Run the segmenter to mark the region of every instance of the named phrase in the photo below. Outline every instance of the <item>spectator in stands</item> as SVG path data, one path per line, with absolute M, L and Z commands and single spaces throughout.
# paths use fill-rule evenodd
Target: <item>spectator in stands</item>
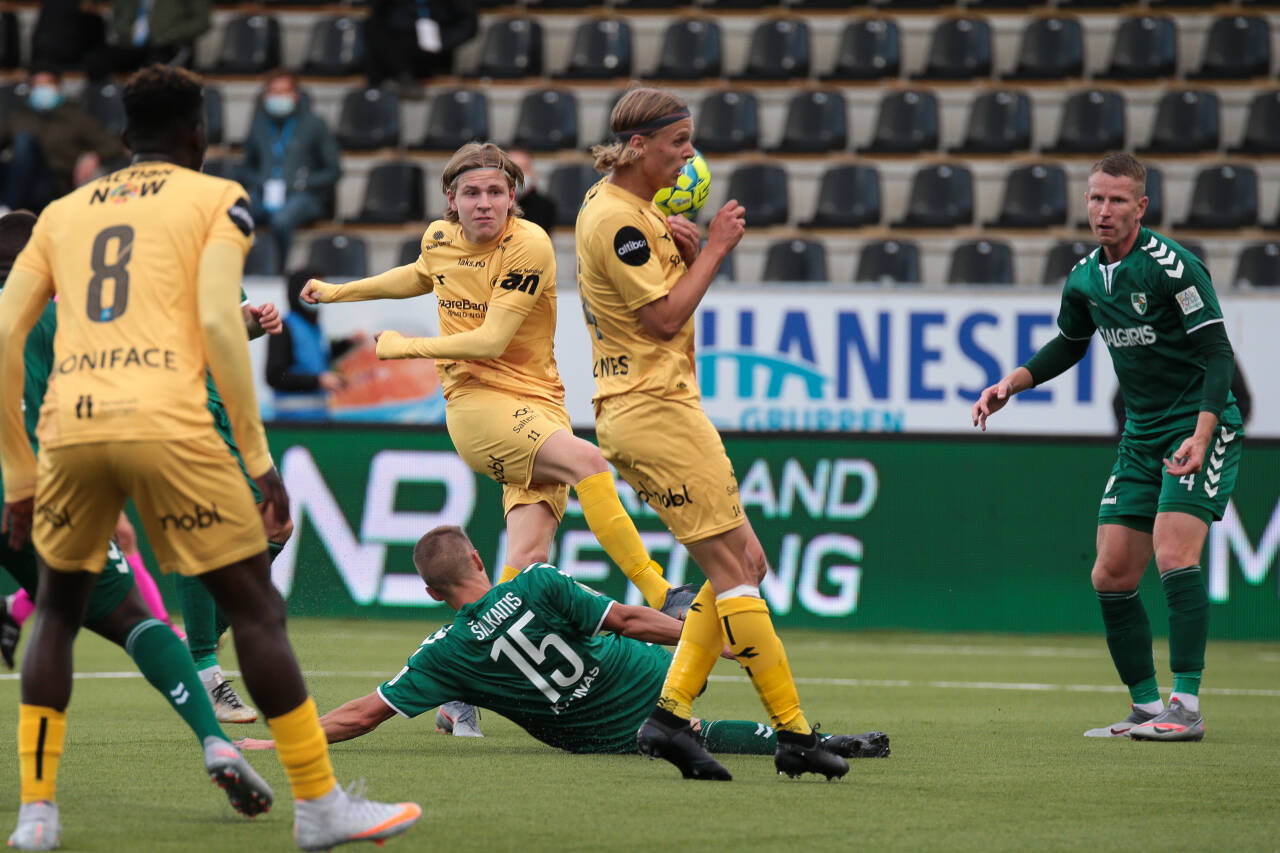
M 517 197 L 517 202 L 523 211 L 523 218 L 534 223 L 549 232 L 554 227 L 557 211 L 555 201 L 548 195 L 537 190 L 535 172 L 532 157 L 526 149 L 513 147 L 508 150 L 508 156 L 523 171 L 524 179 Z
M 286 70 L 277 70 L 267 77 L 259 108 L 255 112 L 244 148 L 243 183 L 250 194 L 256 220 L 268 226 L 279 250 L 278 256 L 286 267 L 293 231 L 323 217 L 331 209 L 334 189 L 340 175 L 340 151 L 334 136 L 323 120 L 312 112 L 300 94 L 296 75 Z
M 265 379 L 274 392 L 276 420 L 323 420 L 327 418 L 327 393 L 345 387 L 345 378 L 330 368 L 331 362 L 362 341 L 363 336 L 358 335 L 329 344 L 318 324 L 318 308 L 301 300 L 300 295 L 308 280 L 320 274 L 314 270 L 303 269 L 288 275 L 287 287 L 290 311 L 284 318 L 284 331 L 269 338 Z
M 107 43 L 85 60 L 86 71 L 91 81 L 105 80 L 111 73 L 128 73 L 153 63 L 193 67 L 195 40 L 211 28 L 212 0 L 111 0 L 111 27 Z
M 24 208 L 39 212 L 47 203 L 95 177 L 104 163 L 125 157 L 126 151 L 120 139 L 110 136 L 81 106 L 67 101 L 61 86 L 61 73 L 51 67 L 33 68 L 28 78 L 29 91 L 27 102 L 14 106 L 4 127 L 0 127 L 0 150 L 12 152 L 7 169 L 0 180 L 0 205 L 5 211 Z
M 92 0 L 43 0 L 32 36 L 31 48 L 33 64 L 65 70 L 82 67 L 86 58 L 102 48 L 106 35 L 106 25 Z
M 454 49 L 475 36 L 478 28 L 477 14 L 473 0 L 370 0 L 366 28 L 366 72 L 370 87 L 376 87 L 389 80 L 406 84 L 412 80 L 453 74 Z

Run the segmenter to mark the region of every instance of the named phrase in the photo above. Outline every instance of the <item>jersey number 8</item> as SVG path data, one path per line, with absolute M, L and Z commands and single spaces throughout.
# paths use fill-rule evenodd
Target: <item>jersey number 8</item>
M 92 247 L 91 264 L 93 274 L 88 285 L 86 309 L 89 319 L 94 322 L 109 322 L 121 316 L 127 308 L 130 278 L 127 267 L 130 261 L 135 232 L 131 226 L 123 224 L 105 228 L 97 234 Z M 113 281 L 111 305 L 103 306 L 103 285 L 108 280 Z M 108 248 L 112 240 L 116 243 L 113 262 L 108 262 Z

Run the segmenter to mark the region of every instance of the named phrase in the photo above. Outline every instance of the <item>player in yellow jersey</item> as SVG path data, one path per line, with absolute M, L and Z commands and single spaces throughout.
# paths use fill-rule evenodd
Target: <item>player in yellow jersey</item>
M 718 432 L 702 410 L 695 372 L 693 315 L 723 260 L 745 233 L 745 209 L 735 201 L 728 201 L 711 220 L 707 245 L 700 252 L 698 228 L 682 216 L 664 217 L 651 200 L 659 189 L 673 184 L 693 150 L 690 110 L 675 94 L 643 87 L 627 92 L 614 107 L 609 122 L 616 141 L 594 149 L 597 170 L 608 175 L 589 190 L 576 221 L 579 290 L 593 348 L 597 433 L 604 455 L 659 515 L 708 577 L 690 610 L 657 707 L 637 735 L 640 751 L 672 761 L 688 778 L 729 779 L 730 775 L 697 741 L 689 725 L 692 704 L 726 642 L 751 679 L 779 735 L 774 765 L 789 776 L 811 771 L 835 778 L 848 772 L 846 760 L 828 750 L 803 716 L 785 654 L 758 588 L 767 568 L 764 552 L 742 510 L 736 478 Z
M 35 623 L 24 659 L 18 740 L 22 804 L 10 847 L 53 850 L 61 828 L 54 797 L 71 687 L 72 645 L 123 502 L 131 496 L 163 570 L 199 576 L 233 626 L 246 686 L 288 747 L 280 755 L 296 797 L 295 838 L 302 849 L 320 849 L 355 839 L 374 840 L 406 830 L 422 813 L 417 804 L 380 804 L 352 797 L 336 784 L 321 729 L 284 630 L 285 605 L 270 579 L 263 523 L 239 467 L 216 431 L 206 404 L 206 365 L 221 392 L 246 468 L 277 515 L 288 516 L 288 498 L 270 457 L 257 411 L 239 296 L 241 271 L 254 231 L 247 198 L 239 184 L 199 173 L 205 149 L 201 81 L 182 69 L 154 66 L 136 73 L 125 86 L 126 143 L 135 154 L 133 164 L 84 186 L 45 208 L 0 297 L 0 437 L 5 493 L 4 523 L 16 548 L 33 532 L 40 576 Z M 58 297 L 53 369 L 37 426 L 39 465 L 25 437 L 20 408 L 25 337 L 46 303 Z
M 376 353 L 382 358 L 435 357 L 442 379 L 448 429 L 456 450 L 473 470 L 502 484 L 508 540 L 503 582 L 527 565 L 548 560 L 550 545 L 567 504 L 568 484 L 577 492 L 586 522 L 605 549 L 654 608 L 679 616 L 693 599 L 694 587 L 673 588 L 664 580 L 620 502 L 612 476 L 597 446 L 573 435 L 553 351 L 556 316 L 555 252 L 545 231 L 522 218 L 514 195 L 524 175 L 500 147 L 472 142 L 457 150 L 443 170 L 442 185 L 450 209 L 443 220 L 433 221 L 423 236 L 419 260 L 373 277 L 338 285 L 312 280 L 301 295 L 308 302 L 342 302 L 384 298 L 407 298 L 434 292 L 437 298 L 440 337 L 407 338 L 392 330 L 379 334 Z

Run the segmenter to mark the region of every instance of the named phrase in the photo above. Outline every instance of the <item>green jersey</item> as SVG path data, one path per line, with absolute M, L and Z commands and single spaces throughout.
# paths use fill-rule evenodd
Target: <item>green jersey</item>
M 636 751 L 635 734 L 656 703 L 671 658 L 666 649 L 599 630 L 613 601 L 582 586 L 551 565 L 539 563 L 459 610 L 453 622 L 427 637 L 398 675 L 378 687 L 379 696 L 396 712 L 411 718 L 449 701 L 458 700 L 490 709 L 513 721 L 538 740 L 572 752 L 628 753 Z
M 1127 408 L 1126 434 L 1140 434 L 1168 429 L 1186 421 L 1194 423 L 1201 406 L 1205 364 L 1187 337 L 1200 328 L 1224 321 L 1207 269 L 1197 257 L 1172 240 L 1147 228 L 1141 228 L 1131 251 L 1120 262 L 1107 265 L 1099 247 L 1073 267 L 1065 283 L 1058 322 L 1062 335 L 1073 340 L 1088 340 L 1096 330 L 1107 345 Z M 1239 426 L 1240 417 L 1230 393 L 1221 420 Z

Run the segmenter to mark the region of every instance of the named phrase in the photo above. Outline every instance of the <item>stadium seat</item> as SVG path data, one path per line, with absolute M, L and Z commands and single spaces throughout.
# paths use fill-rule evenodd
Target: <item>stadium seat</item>
M 543 72 L 543 34 L 541 24 L 532 17 L 511 17 L 497 20 L 486 29 L 477 74 L 483 77 L 505 78 L 540 77 Z
M 368 276 L 367 257 L 367 246 L 363 238 L 339 233 L 313 238 L 310 244 L 307 256 L 306 266 L 321 272 L 325 279 L 336 278 L 348 279 Z
M 300 70 L 303 74 L 322 76 L 344 76 L 360 73 L 364 70 L 365 56 L 364 22 L 362 18 L 344 15 L 320 17 L 312 27 L 305 60 Z
M 1012 228 L 1041 228 L 1067 224 L 1067 179 L 1065 170 L 1059 166 L 1038 163 L 1014 168 L 1007 175 L 1000 215 L 989 227 Z
M 934 227 L 945 228 L 973 224 L 973 176 L 969 168 L 963 164 L 944 163 L 921 167 L 913 177 L 906 213 L 903 219 L 895 223 L 894 227 Z
M 744 70 L 733 78 L 740 80 L 784 80 L 807 77 L 810 69 L 810 46 L 808 25 L 801 19 L 780 18 L 761 21 L 752 31 Z
M 1280 89 L 1272 89 L 1256 93 L 1250 101 L 1241 144 L 1228 150 L 1232 153 L 1259 154 L 1267 154 L 1280 153 Z
M 970 17 L 957 17 L 941 19 L 932 32 L 925 69 L 916 79 L 964 80 L 992 75 L 992 38 L 990 24 L 982 18 Z
M 1252 166 L 1237 164 L 1222 164 L 1201 169 L 1196 175 L 1187 219 L 1176 227 L 1224 230 L 1258 225 L 1258 178 L 1256 170 Z
M 624 11 L 637 10 L 666 9 L 676 9 L 692 5 L 691 0 L 614 0 L 613 6 Z M 500 4 L 507 0 L 494 0 L 494 2 Z
M 86 112 L 113 137 L 120 136 L 126 124 L 122 87 L 112 82 L 104 83 L 87 83 L 81 95 L 81 103 Z
M 370 171 L 360 212 L 352 222 L 363 224 L 395 224 L 427 220 L 425 205 L 425 173 L 423 167 L 413 162 L 394 161 L 375 164 Z
M 919 246 L 914 241 L 904 240 L 881 240 L 867 243 L 862 249 L 854 278 L 856 282 L 907 284 L 918 284 L 921 280 Z
M 714 19 L 696 18 L 681 18 L 670 23 L 661 37 L 661 49 L 656 69 L 648 76 L 661 80 L 691 80 L 719 77 L 722 71 L 721 27 Z
M 701 5 L 706 8 L 725 10 L 745 9 L 762 9 L 768 6 L 776 5 L 780 0 L 702 0 Z
M 1190 238 L 1184 239 L 1180 237 L 1175 237 L 1176 241 L 1186 250 L 1207 265 L 1208 261 L 1208 257 L 1206 247 L 1203 242 Z
M 776 150 L 787 153 L 823 153 L 842 150 L 848 145 L 847 128 L 847 106 L 843 94 L 836 90 L 810 90 L 794 94 L 789 100 L 782 139 Z
M 421 253 L 421 237 L 409 237 L 401 242 L 397 251 L 397 265 L 402 266 L 416 263 Z
M 724 153 L 759 149 L 759 128 L 758 105 L 756 97 L 752 92 L 744 90 L 711 91 L 703 100 L 695 124 L 695 146 L 704 153 Z
M 1189 77 L 1200 79 L 1240 79 L 1268 76 L 1271 66 L 1271 29 L 1267 18 L 1261 15 L 1227 15 L 1216 18 L 1212 24 L 1205 42 L 1200 65 Z
M 1193 153 L 1217 150 L 1219 143 L 1219 98 L 1215 91 L 1207 89 L 1171 91 L 1166 93 L 1159 100 L 1150 143 L 1138 151 L 1145 153 Z
M 1127 80 L 1148 79 L 1171 76 L 1177 72 L 1177 28 L 1172 18 L 1145 15 L 1122 18 L 1116 30 L 1109 66 L 1102 77 Z
M 835 65 L 829 73 L 821 75 L 821 80 L 873 80 L 894 77 L 900 75 L 901 53 L 900 27 L 894 19 L 877 17 L 856 19 L 848 23 L 841 32 Z
M 632 34 L 630 24 L 623 18 L 591 18 L 578 23 L 574 31 L 568 65 L 563 73 L 554 76 L 558 79 L 610 79 L 618 77 L 629 77 L 632 72 Z
M 1045 151 L 1055 153 L 1100 153 L 1125 149 L 1126 129 L 1125 102 L 1124 95 L 1117 91 L 1090 89 L 1069 95 L 1063 105 L 1061 122 L 1056 144 Z
M 1022 32 L 1015 70 L 1005 79 L 1026 80 L 1049 80 L 1083 76 L 1084 64 L 1084 42 L 1082 25 L 1077 18 L 1063 16 L 1033 18 Z
M 774 242 L 767 248 L 762 280 L 766 282 L 789 282 L 793 283 L 814 282 L 824 282 L 828 280 L 825 245 L 821 242 L 814 240 L 793 239 Z
M 230 19 L 224 29 L 218 58 L 212 70 L 222 74 L 262 74 L 281 65 L 281 37 L 279 21 L 273 16 L 258 14 L 241 14 Z
M 216 86 L 206 84 L 202 90 L 204 99 L 206 138 L 209 145 L 221 145 L 224 140 L 224 108 L 221 90 Z
M 858 150 L 867 153 L 914 153 L 937 150 L 939 142 L 939 114 L 937 97 L 932 91 L 920 89 L 890 91 L 881 99 L 875 130 L 870 144 Z
M 953 251 L 947 280 L 949 284 L 968 285 L 1010 285 L 1015 283 L 1012 247 L 1005 241 L 979 239 L 959 243 Z
M 951 150 L 955 153 L 1006 153 L 1029 150 L 1031 146 L 1032 126 L 1030 97 L 1024 92 L 1011 90 L 995 90 L 978 94 L 971 105 L 964 143 Z
M 1047 253 L 1041 281 L 1045 284 L 1062 285 L 1070 272 L 1081 259 L 1098 247 L 1096 243 L 1083 240 L 1067 240 L 1056 243 Z
M 819 181 L 819 194 L 813 219 L 803 223 L 803 227 L 859 227 L 878 224 L 881 218 L 881 184 L 879 172 L 873 165 L 845 164 L 831 167 L 825 171 Z
M 788 184 L 786 170 L 781 166 L 770 164 L 746 164 L 738 167 L 731 173 L 728 188 L 728 198 L 735 198 L 746 210 L 746 217 L 753 227 L 785 224 L 789 218 Z
M 24 82 L 0 84 L 0 127 L 8 127 L 9 116 L 13 110 L 26 100 L 29 94 L 29 86 Z
M 573 228 L 576 223 L 577 215 L 587 191 L 590 187 L 600 180 L 601 176 L 591 163 L 569 163 L 556 166 L 551 172 L 548 183 L 547 192 L 556 205 L 555 225 Z
M 342 98 L 340 113 L 335 136 L 343 150 L 373 150 L 381 148 L 398 146 L 400 141 L 399 96 L 393 88 L 350 89 Z
M 543 89 L 525 93 L 521 101 L 512 144 L 534 151 L 551 151 L 568 148 L 576 148 L 578 143 L 577 98 L 571 90 Z
M 1269 241 L 1249 245 L 1240 252 L 1233 282 L 1235 286 L 1264 287 L 1280 287 L 1280 242 Z
M 1000 10 L 1025 9 L 1043 4 L 1043 0 L 966 0 L 965 9 L 979 9 Z
M 7 69 L 15 69 L 21 67 L 20 30 L 17 14 L 11 10 L 0 11 L 0 68 Z
M 427 120 L 425 133 L 418 147 L 427 150 L 452 152 L 467 142 L 488 140 L 489 134 L 488 99 L 482 89 L 454 88 L 437 91 L 433 98 Z
M 209 175 L 239 182 L 242 178 L 241 159 L 222 156 L 221 158 L 206 158 L 200 171 Z
M 244 263 L 243 274 L 247 276 L 276 276 L 282 274 L 282 266 L 277 241 L 266 235 L 259 235 L 254 241 L 247 255 Z

